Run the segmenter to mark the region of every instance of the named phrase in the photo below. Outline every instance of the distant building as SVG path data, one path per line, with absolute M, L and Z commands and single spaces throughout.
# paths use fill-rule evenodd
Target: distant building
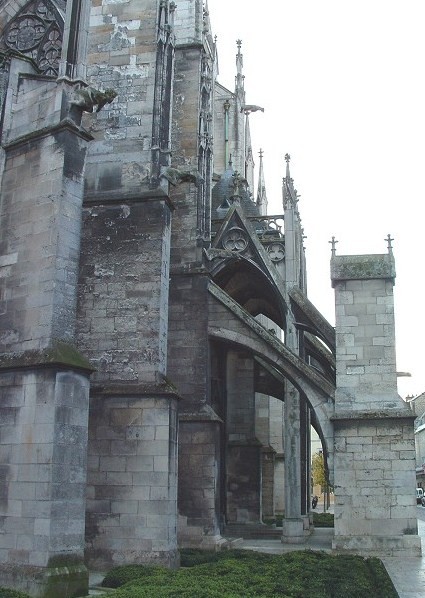
M 415 438 L 416 464 L 416 475 L 417 487 L 422 487 L 425 491 L 425 392 L 415 397 L 409 397 L 407 401 L 412 410 L 417 416 L 414 422 Z

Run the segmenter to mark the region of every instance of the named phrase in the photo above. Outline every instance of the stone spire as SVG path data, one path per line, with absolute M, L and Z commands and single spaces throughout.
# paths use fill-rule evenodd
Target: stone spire
M 257 204 L 259 211 L 261 215 L 267 215 L 267 210 L 268 202 L 266 192 L 264 175 L 263 160 L 263 151 L 264 150 L 260 149 L 259 154 L 260 159 L 259 168 L 259 174 L 257 194 Z
M 210 19 L 208 5 L 208 1 L 205 1 L 203 12 L 203 32 L 204 36 L 210 47 L 212 53 L 215 54 L 216 49 L 215 48 L 215 39 L 213 39 L 212 34 L 211 22 Z
M 297 193 L 293 185 L 293 180 L 290 175 L 290 168 L 289 164 L 291 158 L 289 154 L 285 154 L 286 168 L 286 175 L 283 180 L 283 208 L 285 209 L 288 205 L 295 206 L 297 202 Z
M 254 167 L 255 165 L 253 155 L 251 138 L 249 120 L 249 116 L 248 113 L 245 117 L 245 146 L 244 150 L 245 160 L 245 176 L 250 190 L 254 193 Z
M 236 57 L 236 62 L 237 72 L 235 80 L 235 93 L 239 95 L 244 105 L 245 101 L 244 83 L 243 66 L 243 56 L 241 50 L 242 41 L 239 38 L 236 43 L 238 49 Z
M 296 286 L 306 293 L 306 273 L 304 243 L 304 235 L 298 205 L 298 196 L 290 174 L 290 154 L 285 154 L 286 168 L 286 175 L 283 180 L 283 202 L 284 216 L 286 276 L 286 281 L 287 289 Z

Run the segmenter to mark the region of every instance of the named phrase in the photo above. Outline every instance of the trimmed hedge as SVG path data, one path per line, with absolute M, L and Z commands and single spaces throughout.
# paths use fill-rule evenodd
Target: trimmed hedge
M 207 551 L 183 550 L 181 555 L 183 567 L 178 570 L 171 570 L 159 567 L 134 566 L 117 568 L 110 571 L 106 579 L 116 587 L 120 580 L 124 583 L 113 592 L 108 593 L 108 598 L 308 598 L 363 598 L 368 595 L 377 598 L 399 598 L 381 560 L 374 558 L 365 558 L 353 555 L 333 555 L 322 552 L 296 551 L 280 555 L 271 555 L 243 550 L 236 550 L 217 552 Z
M 7 588 L 0 587 L 0 598 L 31 598 L 28 594 L 15 590 Z
M 331 513 L 322 513 L 314 512 L 313 515 L 313 523 L 315 527 L 320 528 L 326 527 L 327 528 L 333 528 L 334 526 L 334 515 Z

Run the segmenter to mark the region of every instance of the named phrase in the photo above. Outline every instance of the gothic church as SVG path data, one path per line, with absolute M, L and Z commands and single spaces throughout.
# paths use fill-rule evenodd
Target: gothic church
M 313 530 L 310 512 L 310 430 L 314 427 L 321 439 L 330 481 L 335 485 L 335 549 L 370 554 L 420 554 L 413 492 L 414 480 L 413 418 L 397 394 L 392 290 L 395 273 L 391 242 L 383 255 L 339 256 L 332 250 L 331 275 L 336 301 L 336 327 L 331 326 L 308 299 L 302 224 L 287 154 L 280 214 L 268 214 L 262 155 L 254 185 L 254 155 L 249 126 L 250 113 L 260 110 L 245 93 L 241 42 L 236 42 L 235 89 L 225 89 L 217 79 L 217 51 L 207 5 L 197 0 L 59 0 L 1 0 L 0 5 L 0 90 L 1 98 L 0 211 L 0 585 L 23 589 L 38 598 L 87 594 L 87 568 L 102 570 L 125 563 L 156 563 L 179 566 L 179 547 L 221 548 L 231 537 L 280 513 L 285 515 L 281 541 L 299 542 Z

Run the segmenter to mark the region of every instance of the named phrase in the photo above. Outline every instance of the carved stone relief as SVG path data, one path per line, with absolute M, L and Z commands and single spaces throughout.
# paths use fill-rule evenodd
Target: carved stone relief
M 283 260 L 285 256 L 285 249 L 282 243 L 272 243 L 267 246 L 267 250 L 270 258 L 275 263 L 279 262 Z
M 222 240 L 222 244 L 224 248 L 230 251 L 241 252 L 245 250 L 248 245 L 248 241 L 247 237 L 245 233 L 242 229 L 235 227 L 226 232 Z

